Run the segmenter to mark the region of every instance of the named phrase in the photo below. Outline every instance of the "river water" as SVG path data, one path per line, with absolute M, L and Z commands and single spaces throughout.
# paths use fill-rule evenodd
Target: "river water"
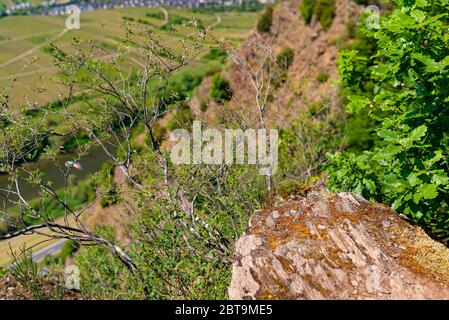
M 70 170 L 70 174 L 80 180 L 85 179 L 99 171 L 103 163 L 110 160 L 104 150 L 99 146 L 95 146 L 90 149 L 89 153 L 81 158 L 79 162 L 81 163 L 82 169 L 81 171 L 74 169 Z M 57 190 L 63 188 L 65 184 L 65 178 L 63 174 L 53 161 L 45 160 L 40 160 L 39 162 L 30 164 L 30 166 L 39 167 L 44 174 L 43 178 L 43 182 L 51 181 L 53 190 Z M 27 200 L 30 200 L 38 196 L 38 188 L 24 181 L 21 181 L 20 186 L 22 196 Z M 10 189 L 11 182 L 8 179 L 8 175 L 0 175 L 0 189 Z M 63 166 L 66 161 L 74 159 L 72 153 L 58 157 L 58 162 Z M 12 204 L 3 197 L 0 197 L 0 208 L 8 208 Z M 16 200 L 16 197 L 9 197 Z

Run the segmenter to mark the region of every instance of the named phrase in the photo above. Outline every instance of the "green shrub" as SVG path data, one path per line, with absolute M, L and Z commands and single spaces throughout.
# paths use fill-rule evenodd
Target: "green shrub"
M 325 72 L 319 72 L 319 74 L 317 76 L 317 81 L 319 81 L 321 83 L 326 83 L 329 78 L 329 74 Z
M 326 161 L 326 153 L 337 151 L 345 143 L 344 130 L 344 123 L 341 114 L 333 114 L 329 108 L 324 108 L 325 102 L 314 104 L 312 108 L 315 115 L 312 119 L 308 111 L 301 110 L 299 116 L 291 126 L 280 130 L 279 137 L 279 177 L 276 178 L 281 181 L 287 179 L 293 179 L 298 180 L 302 183 L 307 183 L 314 177 L 323 171 L 323 165 Z M 318 117 L 318 110 L 321 110 Z
M 89 142 L 90 142 L 90 137 L 84 132 L 76 132 L 74 133 L 63 137 L 62 142 L 62 148 L 63 152 L 69 153 L 71 151 L 75 150 L 81 145 L 83 145 Z
M 144 19 L 139 18 L 137 21 L 138 23 L 146 25 L 152 25 L 152 23 Z
M 216 75 L 216 74 L 221 72 L 223 68 L 222 64 L 218 61 L 211 61 L 207 64 L 206 69 L 207 67 L 206 76 L 211 76 Z
M 314 103 L 310 103 L 307 107 L 307 109 L 309 113 L 312 117 L 320 113 L 324 107 L 323 103 L 321 102 L 318 102 Z
M 308 24 L 310 23 L 313 15 L 313 11 L 315 2 L 315 0 L 303 0 L 301 4 L 300 5 L 300 12 L 303 18 L 306 22 Z
M 165 93 L 166 97 L 163 97 L 168 101 L 168 105 L 171 102 L 175 103 L 190 98 L 191 94 L 196 87 L 202 83 L 203 77 L 201 74 L 192 74 L 192 72 L 188 72 L 184 71 L 175 77 L 169 82 L 169 89 L 164 91 L 164 88 L 159 89 Z
M 278 89 L 283 83 L 287 81 L 287 72 L 293 62 L 294 58 L 294 53 L 292 49 L 286 46 L 280 51 L 276 58 L 276 63 L 277 67 L 276 71 L 276 77 L 273 77 L 272 82 L 272 86 L 274 90 Z M 272 94 L 269 94 L 268 101 L 272 101 L 274 97 Z
M 74 253 L 78 251 L 80 247 L 80 243 L 76 241 L 72 240 L 69 240 L 65 242 L 63 247 L 62 248 L 60 253 L 60 257 L 63 263 L 65 261 L 67 257 L 72 256 L 73 256 Z
M 314 14 L 317 18 L 321 25 L 323 29 L 327 31 L 331 26 L 336 13 L 335 12 L 335 0 L 317 0 L 315 5 L 314 8 Z
M 208 54 L 206 54 L 203 58 L 204 60 L 211 61 L 218 61 L 223 63 L 226 59 L 227 59 L 228 55 L 225 49 L 221 48 L 211 48 Z
M 178 210 L 175 204 L 157 195 L 152 196 L 150 205 L 143 205 L 135 212 L 129 228 L 129 235 L 135 242 L 126 249 L 141 272 L 132 275 L 120 261 L 108 252 L 108 248 L 104 246 L 84 246 L 76 256 L 81 276 L 81 293 L 99 299 L 110 299 L 119 297 L 125 299 L 225 299 L 232 272 L 232 264 L 226 262 L 233 254 L 233 243 L 244 233 L 252 212 L 260 207 L 260 203 L 267 195 L 264 178 L 260 176 L 255 166 L 229 166 L 217 172 L 213 166 L 206 170 L 194 170 L 198 165 L 174 166 L 171 176 L 178 181 L 182 178 L 192 189 L 200 186 L 201 190 L 196 198 L 195 215 L 208 224 L 205 228 L 199 221 L 192 221 L 183 210 Z M 115 240 L 114 230 L 109 227 L 100 227 L 93 231 L 111 242 Z M 140 195 L 139 203 L 148 203 L 148 195 Z M 210 235 L 211 230 L 218 230 L 219 235 Z M 196 172 L 195 179 L 192 179 L 192 172 Z M 176 217 L 172 216 L 175 211 L 179 212 Z M 194 229 L 195 234 L 188 231 Z M 220 258 L 224 256 L 226 260 Z
M 426 228 L 435 236 L 447 242 L 449 235 L 449 160 L 447 152 L 449 143 L 449 121 L 447 95 L 449 91 L 449 61 L 447 57 L 449 50 L 449 38 L 440 31 L 447 28 L 447 18 L 441 13 L 446 13 L 445 1 L 439 0 L 429 2 L 405 2 L 397 0 L 395 3 L 397 7 L 391 14 L 381 19 L 381 28 L 366 31 L 376 39 L 378 46 L 377 52 L 368 58 L 364 68 L 358 68 L 357 62 L 360 58 L 357 51 L 343 52 L 339 60 L 339 68 L 341 76 L 341 84 L 357 94 L 350 96 L 347 111 L 353 114 L 365 112 L 377 121 L 376 133 L 379 139 L 372 148 L 362 153 L 337 153 L 329 156 L 330 187 L 334 189 L 355 191 L 370 199 L 391 205 L 393 209 L 403 213 Z M 371 82 L 372 86 L 367 87 L 366 82 Z
M 378 136 L 375 132 L 375 128 L 378 122 L 370 116 L 368 110 L 364 110 L 359 113 L 350 115 L 347 119 L 346 130 L 347 146 L 347 150 L 353 152 L 360 152 L 371 149 L 375 145 L 378 140 Z
M 273 8 L 272 6 L 268 6 L 260 18 L 257 24 L 257 30 L 260 32 L 266 33 L 269 32 L 272 25 L 273 13 Z
M 7 273 L 7 269 L 2 267 L 0 267 L 0 279 L 4 277 Z
M 44 269 L 41 265 L 34 262 L 33 257 L 32 250 L 23 245 L 17 249 L 11 251 L 11 264 L 3 269 L 0 268 L 0 278 L 4 276 L 8 277 L 22 289 L 20 290 L 14 290 L 10 292 L 15 299 L 22 300 L 61 300 L 65 297 L 66 289 L 62 281 L 58 281 L 58 276 L 48 267 Z M 55 262 L 59 264 L 58 257 Z
M 167 127 L 170 131 L 173 131 L 177 129 L 186 129 L 190 128 L 192 124 L 195 119 L 195 117 L 192 111 L 187 103 L 183 102 L 184 103 L 180 103 L 175 113 L 170 119 L 168 122 Z
M 232 90 L 231 90 L 229 81 L 221 76 L 222 75 L 217 75 L 212 78 L 212 84 L 210 90 L 210 95 L 213 100 L 219 103 L 223 103 L 229 101 L 232 97 Z
M 200 111 L 204 113 L 205 112 L 206 112 L 208 108 L 208 104 L 207 101 L 203 100 L 201 100 L 200 105 Z
M 335 0 L 303 0 L 300 6 L 300 13 L 308 25 L 311 21 L 314 15 L 320 23 L 323 29 L 327 31 L 331 26 L 334 18 L 336 14 L 335 11 Z
M 284 47 L 277 56 L 276 59 L 277 64 L 280 69 L 285 71 L 289 69 L 289 68 L 293 62 L 294 58 L 294 51 L 289 47 Z
M 110 254 L 106 248 L 102 246 L 88 246 L 82 247 L 77 255 L 76 264 L 80 269 L 80 273 L 81 279 L 80 284 L 82 293 L 90 297 L 98 299 L 111 299 L 120 296 L 121 298 L 136 299 L 141 292 L 135 285 L 135 280 L 139 277 L 131 277 L 128 271 L 123 265 L 115 256 Z M 110 241 L 116 241 L 116 237 L 115 232 L 112 227 L 106 226 L 100 226 L 95 228 L 94 232 L 100 235 Z
M 132 129 L 130 137 L 130 145 L 132 149 L 138 152 L 142 151 L 144 148 L 144 146 L 140 139 L 141 135 L 144 134 L 145 130 L 145 126 L 142 124 L 140 124 L 133 129 Z
M 108 207 L 117 203 L 119 199 L 119 196 L 116 190 L 117 189 L 113 189 L 109 191 L 104 195 L 102 196 L 99 202 L 99 203 L 102 208 L 104 208 Z
M 146 13 L 146 17 L 162 20 L 166 19 L 165 18 L 165 16 L 163 12 L 161 11 L 158 11 L 154 12 L 150 12 Z
M 100 172 L 102 178 L 102 182 L 107 183 L 108 183 L 112 180 L 114 172 L 114 166 L 113 164 L 108 162 L 105 162 L 101 165 Z
M 160 29 L 167 31 L 173 31 L 176 26 L 186 24 L 192 21 L 188 18 L 183 16 L 172 14 L 170 14 L 168 23 L 165 24 L 160 27 Z
M 156 142 L 160 144 L 161 143 L 166 139 L 167 132 L 166 128 L 159 124 L 159 122 L 156 122 L 153 127 L 153 136 Z M 148 142 L 147 143 L 148 145 Z
M 86 180 L 84 181 L 80 181 L 74 185 L 72 185 L 63 190 L 57 190 L 56 193 L 60 198 L 65 200 L 66 204 L 73 209 L 77 209 L 82 205 L 92 202 L 96 197 L 96 190 L 92 180 Z M 50 194 L 29 200 L 30 205 L 34 210 L 38 210 L 45 217 L 57 218 L 63 215 L 66 211 L 65 207 L 60 202 L 60 201 Z M 29 224 L 33 224 L 40 220 L 32 218 L 32 215 L 24 215 L 24 221 Z M 14 207 L 9 209 L 15 209 Z

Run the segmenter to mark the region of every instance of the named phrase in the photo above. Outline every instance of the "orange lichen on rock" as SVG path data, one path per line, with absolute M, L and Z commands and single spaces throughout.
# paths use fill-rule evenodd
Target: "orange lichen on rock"
M 306 197 L 286 202 L 276 207 L 258 211 L 252 216 L 247 233 L 236 244 L 236 256 L 229 293 L 230 299 L 449 299 L 449 250 L 426 235 L 424 231 L 418 227 L 411 225 L 388 207 L 370 202 L 356 195 L 349 193 L 336 194 L 322 190 L 309 192 Z

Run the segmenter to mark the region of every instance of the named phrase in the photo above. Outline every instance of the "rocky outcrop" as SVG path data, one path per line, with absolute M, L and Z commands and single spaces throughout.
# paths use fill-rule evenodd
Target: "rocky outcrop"
M 336 45 L 348 32 L 348 26 L 355 24 L 364 8 L 358 5 L 352 0 L 335 0 L 336 15 L 328 32 L 324 30 L 314 16 L 310 24 L 305 22 L 299 11 L 302 0 L 284 0 L 277 1 L 274 9 L 272 26 L 269 33 L 260 33 L 255 29 L 238 48 L 236 55 L 243 65 L 247 65 L 257 71 L 258 66 L 266 64 L 267 54 L 262 48 L 270 48 L 274 57 L 287 47 L 294 51 L 294 59 L 288 70 L 286 79 L 274 91 L 267 104 L 265 112 L 266 123 L 268 127 L 288 127 L 298 115 L 300 110 L 306 110 L 310 104 L 319 104 L 335 112 L 341 110 L 338 88 L 331 84 L 338 79 L 336 61 L 338 57 L 338 49 Z M 233 62 L 222 74 L 230 81 L 233 94 L 232 100 L 224 106 L 216 103 L 209 98 L 210 79 L 205 80 L 199 88 L 196 96 L 191 105 L 196 114 L 210 124 L 219 123 L 224 111 L 228 113 L 227 117 L 231 117 L 233 112 L 237 113 L 244 118 L 247 125 L 254 126 L 258 124 L 258 114 L 255 110 L 255 91 L 249 76 L 240 65 Z M 320 73 L 328 74 L 329 79 L 322 83 L 316 79 Z M 206 102 L 209 107 L 205 113 L 200 112 L 200 101 Z M 261 73 L 257 77 L 268 77 Z
M 306 197 L 293 199 L 275 208 L 255 212 L 251 219 L 247 232 L 236 244 L 236 256 L 229 293 L 230 299 L 449 299 L 449 249 L 443 245 L 432 240 L 421 228 L 412 225 L 386 206 L 372 203 L 356 195 L 349 193 L 334 194 L 326 191 L 315 191 L 309 193 Z

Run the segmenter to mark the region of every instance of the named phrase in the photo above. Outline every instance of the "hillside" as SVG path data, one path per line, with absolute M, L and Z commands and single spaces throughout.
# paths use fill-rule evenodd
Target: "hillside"
M 15 88 L 11 90 L 10 100 L 12 105 L 23 103 L 43 105 L 58 99 L 60 94 L 65 95 L 64 88 L 58 75 L 58 70 L 53 64 L 50 42 L 63 48 L 69 48 L 74 37 L 78 37 L 84 40 L 90 40 L 112 51 L 118 47 L 120 38 L 124 37 L 123 23 L 128 23 L 142 26 L 151 26 L 157 36 L 163 37 L 164 46 L 176 48 L 179 40 L 193 32 L 192 28 L 184 30 L 182 34 L 171 33 L 160 29 L 164 22 L 164 16 L 160 9 L 154 8 L 126 8 L 114 10 L 104 10 L 82 13 L 80 22 L 81 26 L 80 30 L 74 30 L 64 31 L 66 16 L 13 16 L 0 19 L 0 87 L 5 88 Z M 235 45 L 245 38 L 256 17 L 255 13 L 242 13 L 226 12 L 220 14 L 220 23 L 216 25 L 215 37 L 226 39 Z M 197 13 L 182 9 L 169 9 L 169 13 L 173 17 L 183 17 L 187 20 L 195 18 L 207 26 L 217 22 L 217 16 L 212 13 Z M 199 59 L 195 66 L 191 66 L 190 71 L 194 68 L 197 72 L 208 68 L 206 64 Z
M 67 94 L 59 68 L 55 64 L 53 45 L 62 49 L 73 50 L 73 39 L 78 38 L 85 42 L 85 46 L 101 47 L 101 57 L 107 59 L 114 55 L 110 52 L 118 49 L 126 33 L 124 27 L 125 23 L 136 30 L 148 28 L 153 31 L 154 37 L 168 50 L 177 50 L 180 41 L 187 41 L 195 32 L 195 28 L 189 25 L 182 27 L 193 19 L 202 23 L 204 27 L 213 27 L 214 37 L 228 41 L 235 45 L 242 41 L 249 32 L 257 17 L 256 12 L 197 12 L 188 9 L 176 8 L 168 8 L 168 25 L 176 25 L 179 30 L 175 31 L 164 28 L 165 20 L 164 12 L 158 8 L 126 8 L 114 10 L 102 10 L 83 13 L 81 17 L 81 29 L 64 31 L 66 16 L 13 16 L 0 19 L 0 75 L 1 97 L 5 97 L 5 103 L 14 114 L 19 110 L 35 116 L 46 130 L 53 130 L 59 134 L 44 142 L 39 147 L 41 154 L 45 147 L 62 145 L 63 151 L 56 160 L 57 165 L 40 154 L 29 163 L 33 167 L 39 167 L 44 174 L 44 179 L 51 182 L 53 187 L 59 191 L 67 184 L 64 175 L 59 172 L 58 166 L 71 159 L 76 158 L 83 139 L 77 134 L 70 134 L 70 128 L 74 125 L 66 122 L 62 113 L 66 106 L 69 112 L 79 113 L 88 108 L 90 103 L 99 97 L 96 95 L 89 96 L 86 92 L 80 91 L 74 101 L 69 103 L 59 99 Z M 182 84 L 190 81 L 191 77 L 198 83 L 211 67 L 211 60 L 203 57 L 208 54 L 208 47 L 214 43 L 212 39 L 208 39 L 204 48 L 192 63 L 178 71 L 171 81 L 180 87 L 172 90 L 186 90 L 180 93 L 187 96 L 194 87 L 187 88 Z M 86 212 L 86 224 L 92 229 L 98 225 L 121 226 L 117 221 L 128 215 L 125 208 L 102 207 L 98 202 Z M 83 168 L 82 172 L 72 172 L 77 187 L 95 174 L 108 159 L 101 148 L 92 148 L 80 158 Z M 33 246 L 35 252 L 47 245 L 45 236 L 35 234 L 32 238 L 22 237 L 11 242 L 15 250 L 25 244 Z M 32 202 L 39 203 L 39 189 L 25 183 L 21 194 Z M 1 242 L 0 264 L 5 265 L 10 261 L 9 250 L 9 242 Z M 0 175 L 0 184 L 2 188 L 10 188 L 8 175 Z M 76 195 L 71 190 L 72 196 L 89 199 L 88 192 L 83 190 Z M 135 60 L 138 54 L 125 57 L 124 65 L 130 64 L 130 57 Z M 62 207 L 53 213 L 58 217 L 64 215 Z M 13 205 L 6 199 L 3 204 L 10 210 Z M 0 224 L 0 232 L 7 230 L 3 220 Z M 39 113 L 38 109 L 47 111 Z
M 269 31 L 261 33 L 255 30 L 240 47 L 235 54 L 237 59 L 243 61 L 245 66 L 257 66 L 270 55 L 270 59 L 274 59 L 286 48 L 291 48 L 293 53 L 293 59 L 280 86 L 275 88 L 275 92 L 267 105 L 266 116 L 272 127 L 280 126 L 285 127 L 290 125 L 298 115 L 298 110 L 305 109 L 311 105 L 319 105 L 324 108 L 334 110 L 342 109 L 338 93 L 338 87 L 331 84 L 338 79 L 336 61 L 338 57 L 337 41 L 348 32 L 348 27 L 355 24 L 362 9 L 352 1 L 338 0 L 335 4 L 335 17 L 329 30 L 324 30 L 319 21 L 314 16 L 309 24 L 305 22 L 299 11 L 301 1 L 281 1 L 274 9 L 272 26 Z M 231 63 L 223 76 L 230 81 L 233 94 L 233 98 L 226 106 L 226 110 L 246 110 L 248 119 L 253 114 L 251 106 L 254 102 L 255 90 L 248 78 L 249 76 L 244 67 Z M 213 104 L 204 115 L 208 121 L 216 120 L 222 108 L 209 99 L 208 103 Z M 200 90 L 200 97 L 208 96 L 209 84 L 207 81 Z M 319 81 L 318 77 L 320 73 L 327 76 L 325 80 Z M 278 75 L 273 75 L 274 83 Z M 199 110 L 198 101 L 195 109 Z

